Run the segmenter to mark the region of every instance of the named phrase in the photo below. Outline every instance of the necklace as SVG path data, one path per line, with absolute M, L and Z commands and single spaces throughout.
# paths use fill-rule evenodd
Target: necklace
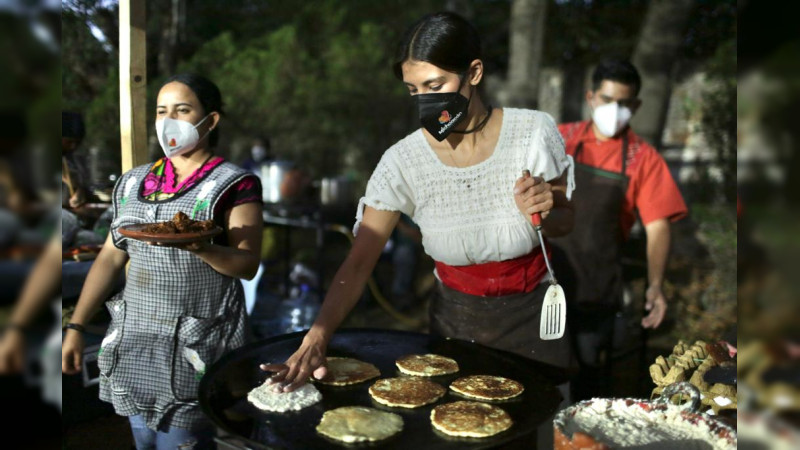
M 451 159 L 454 165 L 458 168 L 462 168 L 469 167 L 470 164 L 473 158 L 478 151 L 477 149 L 478 148 L 474 149 L 472 153 L 464 166 L 459 165 L 456 161 L 452 154 L 454 153 L 453 151 L 449 151 L 447 152 Z
M 175 171 L 175 183 L 178 184 L 182 182 L 186 178 L 205 165 L 214 156 L 212 152 L 198 167 L 190 171 L 186 171 L 189 173 L 185 173 L 180 177 L 176 169 Z M 173 162 L 173 168 L 175 169 L 176 167 Z
M 482 129 L 486 124 L 491 116 L 493 108 L 490 104 L 488 108 L 487 114 L 475 127 L 469 130 L 465 130 L 461 131 L 457 130 L 452 130 L 451 133 L 462 134 L 468 134 Z

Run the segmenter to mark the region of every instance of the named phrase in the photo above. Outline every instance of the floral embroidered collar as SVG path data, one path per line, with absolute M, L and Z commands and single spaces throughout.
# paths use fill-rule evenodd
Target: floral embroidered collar
M 152 201 L 160 201 L 167 200 L 182 192 L 189 190 L 197 184 L 214 168 L 223 162 L 223 158 L 219 157 L 212 157 L 187 177 L 183 179 L 180 183 L 176 183 L 176 175 L 174 167 L 168 157 L 163 157 L 154 163 L 149 172 L 145 177 L 143 183 L 143 188 L 141 194 L 145 199 Z

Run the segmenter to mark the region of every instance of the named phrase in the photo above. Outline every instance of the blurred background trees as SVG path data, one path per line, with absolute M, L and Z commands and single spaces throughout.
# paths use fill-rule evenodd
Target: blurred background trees
M 224 95 L 226 112 L 219 152 L 235 161 L 242 159 L 253 136 L 270 135 L 276 156 L 295 161 L 315 178 L 348 173 L 363 183 L 386 148 L 416 127 L 415 115 L 402 84 L 395 80 L 390 68 L 397 39 L 404 29 L 425 13 L 447 8 L 470 18 L 482 34 L 490 94 L 498 106 L 534 107 L 550 112 L 559 122 L 586 118 L 584 98 L 588 73 L 601 57 L 613 55 L 634 58 L 645 76 L 644 109 L 634 125 L 660 147 L 673 87 L 699 71 L 718 81 L 708 99 L 728 104 L 730 89 L 721 88 L 735 79 L 735 0 L 684 0 L 680 2 L 633 0 L 498 0 L 340 1 L 172 0 L 147 3 L 149 104 L 153 104 L 158 88 L 169 75 L 182 71 L 198 71 L 218 83 Z M 87 147 L 94 149 L 100 180 L 119 165 L 117 54 L 117 5 L 109 0 L 65 0 L 63 12 L 63 108 L 84 111 L 88 125 Z M 722 139 L 716 122 L 698 119 L 698 128 L 710 128 L 708 146 L 715 146 L 716 166 L 729 168 L 732 157 L 729 136 Z M 539 97 L 554 85 L 557 92 L 556 100 Z M 154 158 L 160 153 L 152 135 L 150 147 Z M 723 184 L 730 198 L 730 183 Z M 684 114 L 702 114 L 699 109 Z

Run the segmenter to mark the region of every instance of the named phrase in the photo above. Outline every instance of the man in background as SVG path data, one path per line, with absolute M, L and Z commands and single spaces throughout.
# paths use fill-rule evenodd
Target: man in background
M 260 176 L 260 167 L 273 159 L 271 151 L 271 143 L 269 137 L 258 137 L 253 142 L 250 151 L 250 156 L 242 161 L 241 167 Z
M 592 112 L 591 120 L 560 125 L 559 129 L 566 143 L 566 152 L 575 159 L 576 190 L 572 200 L 575 206 L 575 227 L 569 235 L 553 240 L 555 255 L 559 265 L 557 272 L 571 307 L 568 319 L 581 366 L 581 381 L 572 384 L 577 388 L 588 387 L 585 393 L 575 392 L 576 400 L 603 392 L 591 392 L 593 381 L 604 378 L 598 376 L 597 369 L 611 357 L 609 353 L 615 313 L 621 305 L 623 284 L 621 260 L 622 247 L 629 234 L 638 213 L 644 226 L 647 242 L 647 288 L 645 296 L 646 314 L 640 324 L 645 328 L 657 328 L 663 321 L 667 308 L 667 300 L 663 292 L 664 274 L 670 248 L 670 223 L 687 216 L 687 208 L 662 156 L 630 128 L 629 121 L 641 104 L 638 94 L 641 86 L 641 79 L 637 70 L 630 62 L 610 58 L 597 65 L 592 77 L 592 89 L 586 92 L 586 100 Z

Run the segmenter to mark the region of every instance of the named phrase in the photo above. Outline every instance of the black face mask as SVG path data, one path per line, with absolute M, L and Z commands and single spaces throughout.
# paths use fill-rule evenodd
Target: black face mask
M 434 93 L 420 94 L 413 96 L 414 100 L 418 105 L 420 121 L 423 127 L 439 142 L 443 141 L 461 121 L 467 117 L 470 99 L 467 99 L 458 91 L 447 93 Z

